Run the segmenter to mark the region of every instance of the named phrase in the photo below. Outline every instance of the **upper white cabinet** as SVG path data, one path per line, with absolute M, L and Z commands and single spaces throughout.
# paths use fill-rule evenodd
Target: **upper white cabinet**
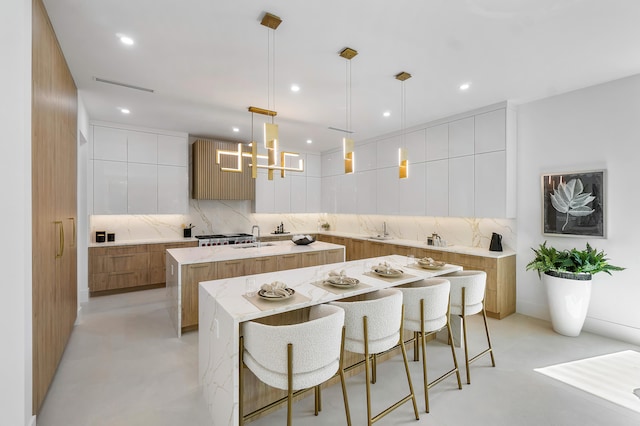
M 306 153 L 306 160 L 304 165 L 307 178 L 308 177 L 322 177 L 322 160 L 320 154 L 316 154 Z
M 460 217 L 474 217 L 474 206 L 475 200 L 474 195 L 475 187 L 474 178 L 475 180 L 474 169 L 474 155 L 459 157 L 449 159 L 448 181 L 449 191 L 449 216 Z
M 396 136 L 396 137 L 384 139 L 377 141 L 377 168 L 379 169 L 389 167 L 397 166 L 398 162 L 398 148 L 400 148 L 401 136 Z
M 408 159 L 410 164 L 419 163 L 426 161 L 426 132 L 424 128 L 420 130 L 416 131 L 406 134 L 404 138 L 404 146 L 407 150 L 408 154 Z M 402 141 L 400 146 L 403 147 Z M 396 155 L 396 162 L 397 160 L 397 153 Z
M 475 217 L 487 217 L 491 218 L 504 216 L 507 208 L 506 204 L 507 200 L 505 196 L 507 185 L 506 163 L 505 150 L 475 155 Z
M 344 172 L 344 161 L 343 154 L 342 150 L 327 153 L 322 155 L 321 163 L 322 169 L 322 177 L 329 176 L 334 176 L 340 174 Z
M 502 108 L 497 110 L 481 114 L 475 115 L 475 153 L 478 154 L 496 151 L 505 150 L 506 146 L 506 109 Z
M 123 126 L 119 128 L 115 123 L 112 127 L 106 124 L 94 124 L 91 143 L 92 147 L 89 151 L 93 153 L 92 166 L 88 169 L 93 170 L 93 214 L 184 214 L 188 212 L 189 183 L 188 178 L 188 144 L 187 135 L 167 134 Z
M 268 180 L 266 169 L 258 169 L 258 173 L 255 182 L 255 189 L 254 212 L 257 213 L 276 213 L 275 206 L 275 176 L 273 180 Z
M 420 162 L 422 163 L 410 164 L 409 171 L 409 178 L 398 180 L 399 200 L 399 212 L 404 215 L 421 216 L 425 215 L 425 203 L 426 199 L 425 192 L 425 184 L 426 162 Z
M 449 156 L 449 127 L 448 122 L 437 126 L 430 127 L 426 129 L 426 161 L 447 159 Z
M 122 214 L 127 212 L 128 199 L 127 194 L 127 181 L 128 171 L 126 162 L 95 160 L 93 162 L 93 170 L 94 174 L 93 179 L 93 205 L 94 213 L 99 214 Z
M 323 211 L 321 205 L 321 178 L 319 177 L 307 176 L 306 183 L 306 213 L 319 213 Z
M 375 170 L 377 167 L 377 143 L 369 143 L 367 144 L 357 145 L 354 150 L 354 169 L 356 173 L 371 170 Z
M 291 175 L 285 178 L 290 180 L 290 213 L 307 213 L 307 176 Z
M 184 137 L 179 137 L 159 134 L 157 137 L 157 163 L 160 165 L 164 165 L 188 167 L 189 156 L 188 147 L 184 142 Z
M 474 116 L 450 122 L 448 126 L 449 152 L 448 158 L 470 155 L 474 155 Z
M 447 159 L 426 162 L 425 181 L 426 188 L 425 192 L 426 216 L 444 217 L 449 216 L 449 163 Z
M 390 167 L 388 168 L 378 169 L 376 174 L 377 178 L 376 190 L 377 200 L 377 214 L 386 214 L 388 215 L 400 213 L 399 204 L 400 199 L 399 190 L 399 186 L 398 167 Z
M 127 161 L 127 130 L 98 126 L 94 126 L 93 131 L 93 158 L 96 160 Z
M 377 212 L 377 198 L 378 194 L 377 189 L 377 171 L 375 170 L 367 170 L 355 173 L 356 177 L 356 213 L 361 214 L 370 214 L 373 212 Z
M 127 161 L 130 162 L 137 163 L 158 164 L 157 145 L 158 138 L 157 134 L 153 133 L 132 131 L 127 131 Z

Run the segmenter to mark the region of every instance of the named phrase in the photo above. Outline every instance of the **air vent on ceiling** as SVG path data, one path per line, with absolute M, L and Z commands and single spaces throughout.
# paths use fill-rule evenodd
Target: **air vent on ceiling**
M 119 86 L 136 90 L 145 91 L 145 92 L 154 93 L 154 90 L 138 86 L 120 82 L 118 82 L 97 77 L 93 77 L 95 81 L 107 84 L 115 85 Z
M 354 133 L 354 131 L 346 130 L 347 129 L 342 129 L 330 126 L 329 125 L 328 129 L 345 133 L 349 133 L 350 134 Z

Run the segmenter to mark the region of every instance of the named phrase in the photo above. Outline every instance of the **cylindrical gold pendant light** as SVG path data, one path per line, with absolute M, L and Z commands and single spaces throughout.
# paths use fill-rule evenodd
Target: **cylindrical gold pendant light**
M 354 141 L 346 136 L 351 133 L 351 59 L 359 53 L 356 50 L 346 47 L 338 54 L 347 60 L 346 65 L 346 129 L 345 136 L 343 139 L 343 147 L 344 169 L 345 174 L 352 174 L 355 170 L 354 145 Z
M 401 146 L 398 151 L 399 179 L 407 179 L 409 175 L 409 165 L 407 152 L 405 138 L 406 110 L 406 102 L 405 81 L 413 76 L 406 72 L 400 72 L 394 77 L 401 82 Z

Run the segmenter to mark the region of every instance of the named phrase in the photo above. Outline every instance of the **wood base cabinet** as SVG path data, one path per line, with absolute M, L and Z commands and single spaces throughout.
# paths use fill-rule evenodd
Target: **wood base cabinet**
M 176 248 L 193 247 L 197 246 L 197 242 L 186 242 L 182 243 L 145 244 L 135 245 L 127 245 L 103 247 L 89 247 L 89 290 L 91 296 L 95 296 L 155 287 L 161 287 L 165 285 L 166 271 L 166 262 L 165 253 L 167 249 Z

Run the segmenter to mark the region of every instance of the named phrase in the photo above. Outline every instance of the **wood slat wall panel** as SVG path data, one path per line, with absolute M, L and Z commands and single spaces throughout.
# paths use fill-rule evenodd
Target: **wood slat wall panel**
M 77 90 L 41 0 L 33 0 L 32 19 L 32 253 L 33 260 L 32 287 L 33 390 L 32 413 L 37 414 L 43 402 L 73 327 L 77 311 L 77 250 L 76 246 L 77 148 Z
M 220 167 L 237 168 L 237 158 L 230 156 L 222 156 L 220 165 L 216 164 L 216 151 L 220 149 L 232 151 L 237 150 L 237 143 L 198 139 L 193 143 L 192 150 L 193 163 L 192 172 L 192 198 L 197 199 L 240 200 L 255 200 L 255 181 L 251 176 L 251 158 L 243 158 L 243 173 L 222 171 Z

